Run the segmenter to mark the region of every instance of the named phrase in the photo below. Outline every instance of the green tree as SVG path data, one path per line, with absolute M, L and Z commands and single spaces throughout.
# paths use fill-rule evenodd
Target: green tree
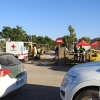
M 2 32 L 0 32 L 1 37 L 6 39 L 7 41 L 9 39 L 12 33 L 12 31 L 11 27 L 5 26 L 4 25 Z
M 33 43 L 37 43 L 37 39 L 36 35 L 32 35 L 32 41 Z
M 79 40 L 76 38 L 76 34 L 74 28 L 70 25 L 69 24 L 68 29 L 70 33 L 70 34 L 65 36 L 64 34 L 63 39 L 64 43 L 62 45 L 67 47 L 69 49 L 73 46 L 71 45 L 75 45 L 73 44 Z
M 63 46 L 66 46 L 69 50 L 72 44 L 72 40 L 70 35 L 68 35 L 63 37 L 63 43 L 64 41 Z
M 98 42 L 100 42 L 100 37 L 97 38 Z
M 83 40 L 87 42 L 88 43 L 92 42 L 91 41 L 90 37 L 83 37 L 78 40 Z
M 70 24 L 68 27 L 68 29 L 70 33 L 70 45 L 74 45 L 74 42 L 78 42 L 77 41 L 75 30 Z
M 38 36 L 37 39 L 37 43 L 41 44 L 45 44 L 45 40 L 44 37 L 40 36 Z
M 45 36 L 45 40 L 46 44 L 52 45 L 52 39 L 47 36 Z
M 73 27 L 70 25 L 69 24 L 68 29 L 70 33 L 70 35 L 75 33 L 73 32 L 75 31 Z
M 7 46 L 6 45 L 6 41 L 5 40 L 1 40 L 0 42 L 0 46 L 3 47 Z
M 4 26 L 2 30 L 2 32 L 0 32 L 1 37 L 6 39 L 7 40 L 10 38 L 11 41 L 26 41 L 26 32 L 21 28 L 23 27 L 17 26 L 15 27 L 17 28 L 13 28 L 5 26 Z

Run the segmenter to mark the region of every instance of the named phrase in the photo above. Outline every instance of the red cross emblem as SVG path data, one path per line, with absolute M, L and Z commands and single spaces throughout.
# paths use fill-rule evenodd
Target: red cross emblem
M 13 44 L 11 47 L 14 49 L 16 46 Z

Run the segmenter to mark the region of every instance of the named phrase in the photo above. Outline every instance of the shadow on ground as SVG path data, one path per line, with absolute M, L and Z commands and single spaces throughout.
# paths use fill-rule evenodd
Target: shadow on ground
M 46 52 L 45 55 L 55 56 L 54 55 L 56 54 L 53 52 Z
M 26 84 L 23 88 L 5 97 L 0 99 L 1 100 L 61 100 L 60 97 L 59 92 L 60 94 L 59 90 L 60 91 L 59 87 L 46 86 L 40 85 Z
M 59 67 L 59 63 L 55 60 L 54 61 L 55 56 L 55 52 L 53 51 L 49 52 L 45 52 L 47 53 L 45 55 L 41 55 L 41 58 L 36 60 L 34 59 L 29 59 L 31 60 L 25 63 L 28 64 L 33 64 L 34 66 L 43 67 L 47 67 L 52 70 L 57 71 L 67 71 L 75 65 L 77 65 L 75 63 L 71 63 L 71 61 L 68 62 L 67 58 L 66 61 L 67 63 L 64 65 L 60 65 Z
M 54 62 L 53 63 L 53 59 L 49 58 L 50 59 L 46 58 L 47 59 L 43 58 L 39 60 L 31 60 L 26 63 L 27 64 L 32 64 L 39 67 L 49 67 L 49 69 L 56 71 L 65 71 L 63 72 L 67 71 L 75 65 L 76 64 L 68 64 L 61 66 L 62 65 L 58 66 L 60 65 Z

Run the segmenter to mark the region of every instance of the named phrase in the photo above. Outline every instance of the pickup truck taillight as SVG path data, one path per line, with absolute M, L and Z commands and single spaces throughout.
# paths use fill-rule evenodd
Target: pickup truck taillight
M 12 73 L 11 70 L 7 69 L 0 69 L 0 77 L 3 77 L 7 75 Z

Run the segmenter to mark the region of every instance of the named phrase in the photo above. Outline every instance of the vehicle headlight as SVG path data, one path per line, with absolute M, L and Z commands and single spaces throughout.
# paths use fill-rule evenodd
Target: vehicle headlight
M 65 75 L 62 81 L 62 85 L 65 86 L 66 86 L 67 83 L 71 83 L 75 80 L 76 76 L 66 75 Z

